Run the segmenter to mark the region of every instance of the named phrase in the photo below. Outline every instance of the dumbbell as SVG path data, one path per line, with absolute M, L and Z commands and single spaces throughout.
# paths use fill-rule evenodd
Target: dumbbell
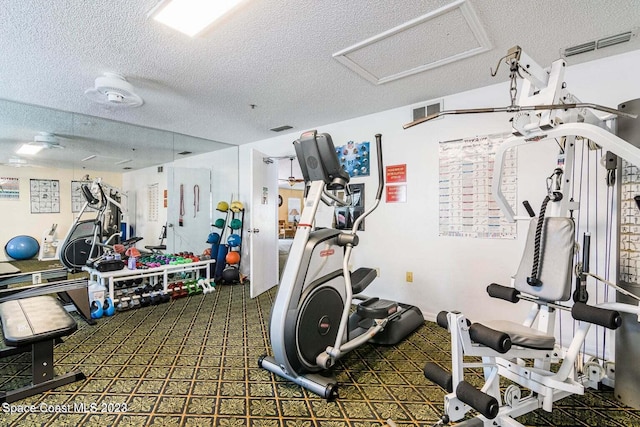
M 106 297 L 103 306 L 103 314 L 107 316 L 113 316 L 115 312 L 115 307 L 113 301 L 110 297 Z
M 171 298 L 166 292 L 162 292 L 159 294 L 160 302 L 161 303 L 165 303 L 170 301 L 171 299 Z
M 98 301 L 95 300 L 91 302 L 90 309 L 91 318 L 94 319 L 98 319 L 102 317 L 104 313 L 103 305 Z

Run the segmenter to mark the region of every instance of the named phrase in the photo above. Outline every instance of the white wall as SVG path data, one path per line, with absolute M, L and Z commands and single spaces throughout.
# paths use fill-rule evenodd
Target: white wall
M 83 169 L 73 170 L 69 169 L 39 168 L 33 167 L 19 168 L 0 166 L 0 176 L 4 177 L 19 178 L 20 194 L 19 200 L 15 201 L 0 200 L 0 217 L 2 221 L 0 228 L 0 242 L 4 242 L 0 254 L 0 261 L 5 261 L 9 259 L 4 250 L 4 246 L 9 239 L 18 235 L 28 235 L 33 237 L 42 244 L 43 235 L 51 228 L 52 224 L 58 224 L 57 231 L 57 237 L 62 241 L 78 213 L 72 213 L 71 196 L 71 181 L 80 180 L 88 173 L 91 178 L 102 177 L 104 182 L 112 186 L 122 188 L 122 175 L 118 173 L 112 173 L 96 172 Z M 30 179 L 50 179 L 59 180 L 60 190 L 60 213 L 46 213 L 32 214 L 30 203 Z
M 131 222 L 134 229 L 134 236 L 144 238 L 136 247 L 143 247 L 149 245 L 158 245 L 160 241 L 159 237 L 161 233 L 162 226 L 164 226 L 167 220 L 167 209 L 163 203 L 163 194 L 167 187 L 168 164 L 162 165 L 162 172 L 158 172 L 158 166 L 156 166 L 129 172 L 123 174 L 123 189 L 134 198 L 135 212 L 132 213 L 132 218 Z M 148 191 L 149 185 L 158 184 L 158 200 L 156 201 L 158 208 L 158 217 L 156 221 L 150 221 L 149 216 L 149 204 Z
M 337 146 L 349 140 L 373 140 L 376 133 L 383 134 L 384 162 L 389 165 L 407 163 L 408 199 L 404 204 L 383 204 L 366 222 L 366 231 L 361 234 L 361 244 L 354 252 L 354 266 L 379 266 L 381 274 L 366 293 L 418 305 L 429 319 L 442 310 L 461 310 L 474 320 L 492 317 L 498 309 L 505 316 L 523 311 L 507 303 L 490 301 L 485 292 L 486 285 L 492 282 L 507 284 L 518 265 L 525 238 L 525 224 L 519 225 L 517 240 L 480 239 L 438 236 L 438 142 L 511 130 L 507 114 L 484 114 L 447 117 L 406 130 L 401 127 L 412 119 L 409 106 L 328 125 L 318 124 L 317 131 L 330 133 Z M 584 101 L 615 107 L 621 102 L 640 97 L 640 82 L 635 71 L 640 68 L 640 51 L 568 68 L 566 76 L 569 91 Z M 557 152 L 555 144 L 546 142 L 522 148 L 518 153 L 518 202 L 528 199 L 536 211 L 545 195 L 545 179 L 553 169 Z M 444 98 L 444 109 L 453 109 L 506 106 L 510 103 L 508 84 L 502 83 Z M 240 168 L 247 167 L 250 149 L 255 148 L 270 155 L 291 154 L 291 143 L 307 128 L 294 132 L 240 147 Z M 366 183 L 366 202 L 373 201 L 376 183 L 375 177 L 354 179 Z M 240 175 L 240 194 L 249 194 L 249 182 Z M 406 271 L 414 272 L 414 283 L 405 283 Z
M 167 223 L 168 215 L 168 208 L 164 206 L 163 190 L 168 190 L 168 206 L 172 206 L 172 200 L 178 196 L 168 188 L 169 176 L 174 168 L 183 168 L 206 169 L 211 170 L 211 189 L 201 186 L 201 202 L 200 210 L 203 214 L 213 215 L 212 210 L 220 199 L 230 202 L 231 195 L 238 196 L 238 150 L 235 146 L 230 148 L 181 159 L 163 165 L 163 171 L 159 173 L 157 166 L 141 170 L 128 172 L 123 175 L 124 189 L 135 195 L 136 202 L 135 235 L 143 238 L 141 246 L 158 244 L 162 226 Z M 159 183 L 158 201 L 159 211 L 157 221 L 149 221 L 148 185 Z M 199 238 L 203 245 L 210 231 L 208 227 L 201 230 Z M 176 247 L 174 251 L 187 250 Z

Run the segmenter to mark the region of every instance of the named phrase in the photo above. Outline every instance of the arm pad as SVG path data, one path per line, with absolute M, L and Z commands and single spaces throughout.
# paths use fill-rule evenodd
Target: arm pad
M 613 330 L 618 328 L 622 323 L 622 319 L 620 313 L 617 311 L 611 310 L 590 306 L 584 303 L 578 302 L 572 306 L 572 314 L 573 318 L 580 321 L 584 321 L 608 328 Z
M 519 296 L 520 292 L 514 288 L 510 287 L 503 286 L 498 284 L 493 283 L 487 286 L 487 292 L 491 297 L 496 298 L 502 299 L 510 302 L 515 303 L 519 301 Z

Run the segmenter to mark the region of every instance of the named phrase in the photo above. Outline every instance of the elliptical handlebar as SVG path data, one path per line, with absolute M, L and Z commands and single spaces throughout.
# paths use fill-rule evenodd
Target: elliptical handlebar
M 382 134 L 375 134 L 376 141 L 377 157 L 378 183 L 378 187 L 374 204 L 371 208 L 367 210 L 355 220 L 352 228 L 351 233 L 355 235 L 356 234 L 360 224 L 363 220 L 377 208 L 382 198 L 382 194 L 384 189 L 384 174 L 383 167 L 382 144 Z
M 378 189 L 376 195 L 376 199 L 379 200 L 382 198 L 382 193 L 384 189 L 384 175 L 383 166 L 382 143 L 382 134 L 375 134 L 376 142 L 377 153 L 378 173 Z

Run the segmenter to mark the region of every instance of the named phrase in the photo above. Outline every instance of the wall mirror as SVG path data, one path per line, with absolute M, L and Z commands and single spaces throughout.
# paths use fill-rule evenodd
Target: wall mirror
M 189 182 L 189 215 L 193 218 L 194 202 L 198 221 L 185 221 L 178 238 L 168 227 L 167 250 L 198 250 L 206 240 L 214 214 L 214 203 L 238 194 L 238 147 L 230 144 L 97 117 L 4 100 L 0 100 L 0 177 L 7 184 L 2 187 L 8 189 L 16 182 L 17 197 L 10 197 L 7 192 L 0 191 L 0 218 L 7 226 L 0 229 L 0 245 L 19 234 L 29 235 L 40 241 L 53 224 L 58 224 L 57 237 L 62 240 L 77 215 L 77 194 L 72 194 L 72 185 L 88 177 L 99 177 L 125 193 L 128 212 L 124 217 L 134 234 L 144 238 L 142 245 L 159 244 L 162 227 L 173 217 L 178 216 L 171 211 L 181 207 L 178 188 L 185 177 L 198 176 L 196 183 Z M 37 211 L 36 195 L 30 186 L 47 181 L 57 181 L 59 204 L 52 207 L 43 203 L 41 211 Z M 18 149 L 24 145 L 41 147 L 37 154 L 17 154 Z M 3 252 L 1 261 L 8 259 Z M 189 245 L 197 237 L 197 244 Z M 223 171 L 215 172 L 219 166 Z

